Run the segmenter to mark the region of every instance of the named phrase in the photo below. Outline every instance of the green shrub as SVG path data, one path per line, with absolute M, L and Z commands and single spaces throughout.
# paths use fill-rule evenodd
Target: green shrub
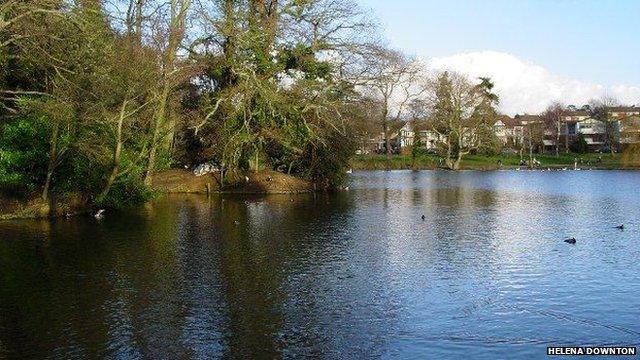
M 22 187 L 29 190 L 33 190 L 44 182 L 49 156 L 49 150 L 48 135 L 51 129 L 45 117 L 26 116 L 4 125 L 0 133 L 0 184 L 4 187 Z

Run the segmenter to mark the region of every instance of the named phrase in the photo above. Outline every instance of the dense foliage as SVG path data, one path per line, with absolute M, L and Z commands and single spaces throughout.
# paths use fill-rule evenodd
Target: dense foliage
M 372 25 L 350 1 L 326 1 L 212 0 L 193 2 L 189 0 L 133 0 L 108 3 L 97 0 L 70 2 L 63 0 L 8 0 L 0 5 L 0 186 L 39 191 L 45 201 L 51 193 L 79 191 L 96 203 L 118 206 L 147 199 L 155 171 L 171 166 L 192 166 L 203 161 L 216 162 L 226 173 L 273 169 L 314 181 L 323 189 L 340 185 L 348 162 L 355 149 L 354 124 L 364 115 L 363 100 L 356 90 L 358 68 Z

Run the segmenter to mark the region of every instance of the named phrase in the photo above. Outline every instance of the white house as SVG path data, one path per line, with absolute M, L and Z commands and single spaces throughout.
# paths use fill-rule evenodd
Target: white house
M 515 145 L 522 144 L 524 137 L 524 127 L 521 121 L 517 118 L 512 118 L 508 116 L 504 115 L 499 117 L 493 126 L 493 130 L 497 138 L 505 145 L 510 144 Z
M 432 130 L 427 121 L 417 121 L 409 121 L 405 123 L 398 133 L 398 141 L 401 149 L 413 146 L 415 142 L 419 139 L 422 147 L 426 149 L 436 149 L 438 142 L 443 139 L 438 133 Z

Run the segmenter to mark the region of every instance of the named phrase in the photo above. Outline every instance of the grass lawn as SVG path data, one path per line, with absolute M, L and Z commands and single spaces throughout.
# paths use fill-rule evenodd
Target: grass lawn
M 573 154 L 562 154 L 558 157 L 551 154 L 534 154 L 535 158 L 541 163 L 541 168 L 573 167 L 576 158 L 583 160 L 578 166 L 582 168 L 602 168 L 607 169 L 630 168 L 640 168 L 640 157 L 636 154 L 600 154 L 593 153 L 585 154 Z M 436 155 L 422 155 L 413 159 L 411 155 L 393 155 L 388 163 L 386 155 L 356 155 L 351 163 L 353 169 L 440 169 L 440 157 Z M 496 155 L 492 156 L 482 155 L 468 155 L 463 158 L 460 169 L 468 169 L 489 170 L 498 168 L 498 160 L 502 162 L 502 167 L 518 167 L 520 162 L 520 155 Z M 529 156 L 524 156 L 526 162 Z M 598 162 L 600 156 L 602 161 Z

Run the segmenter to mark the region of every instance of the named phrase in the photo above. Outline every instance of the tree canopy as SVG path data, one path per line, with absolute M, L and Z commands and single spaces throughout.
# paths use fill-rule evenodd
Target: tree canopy
M 203 161 L 216 162 L 225 174 L 270 168 L 308 179 L 323 187 L 338 186 L 355 147 L 354 131 L 359 120 L 367 116 L 364 96 L 356 89 L 362 77 L 367 50 L 376 40 L 375 23 L 357 5 L 348 0 L 120 0 L 115 2 L 50 0 L 8 1 L 0 4 L 0 126 L 0 184 L 39 191 L 44 200 L 53 192 L 81 191 L 97 203 L 119 205 L 147 197 L 156 171 L 172 166 L 191 166 Z

